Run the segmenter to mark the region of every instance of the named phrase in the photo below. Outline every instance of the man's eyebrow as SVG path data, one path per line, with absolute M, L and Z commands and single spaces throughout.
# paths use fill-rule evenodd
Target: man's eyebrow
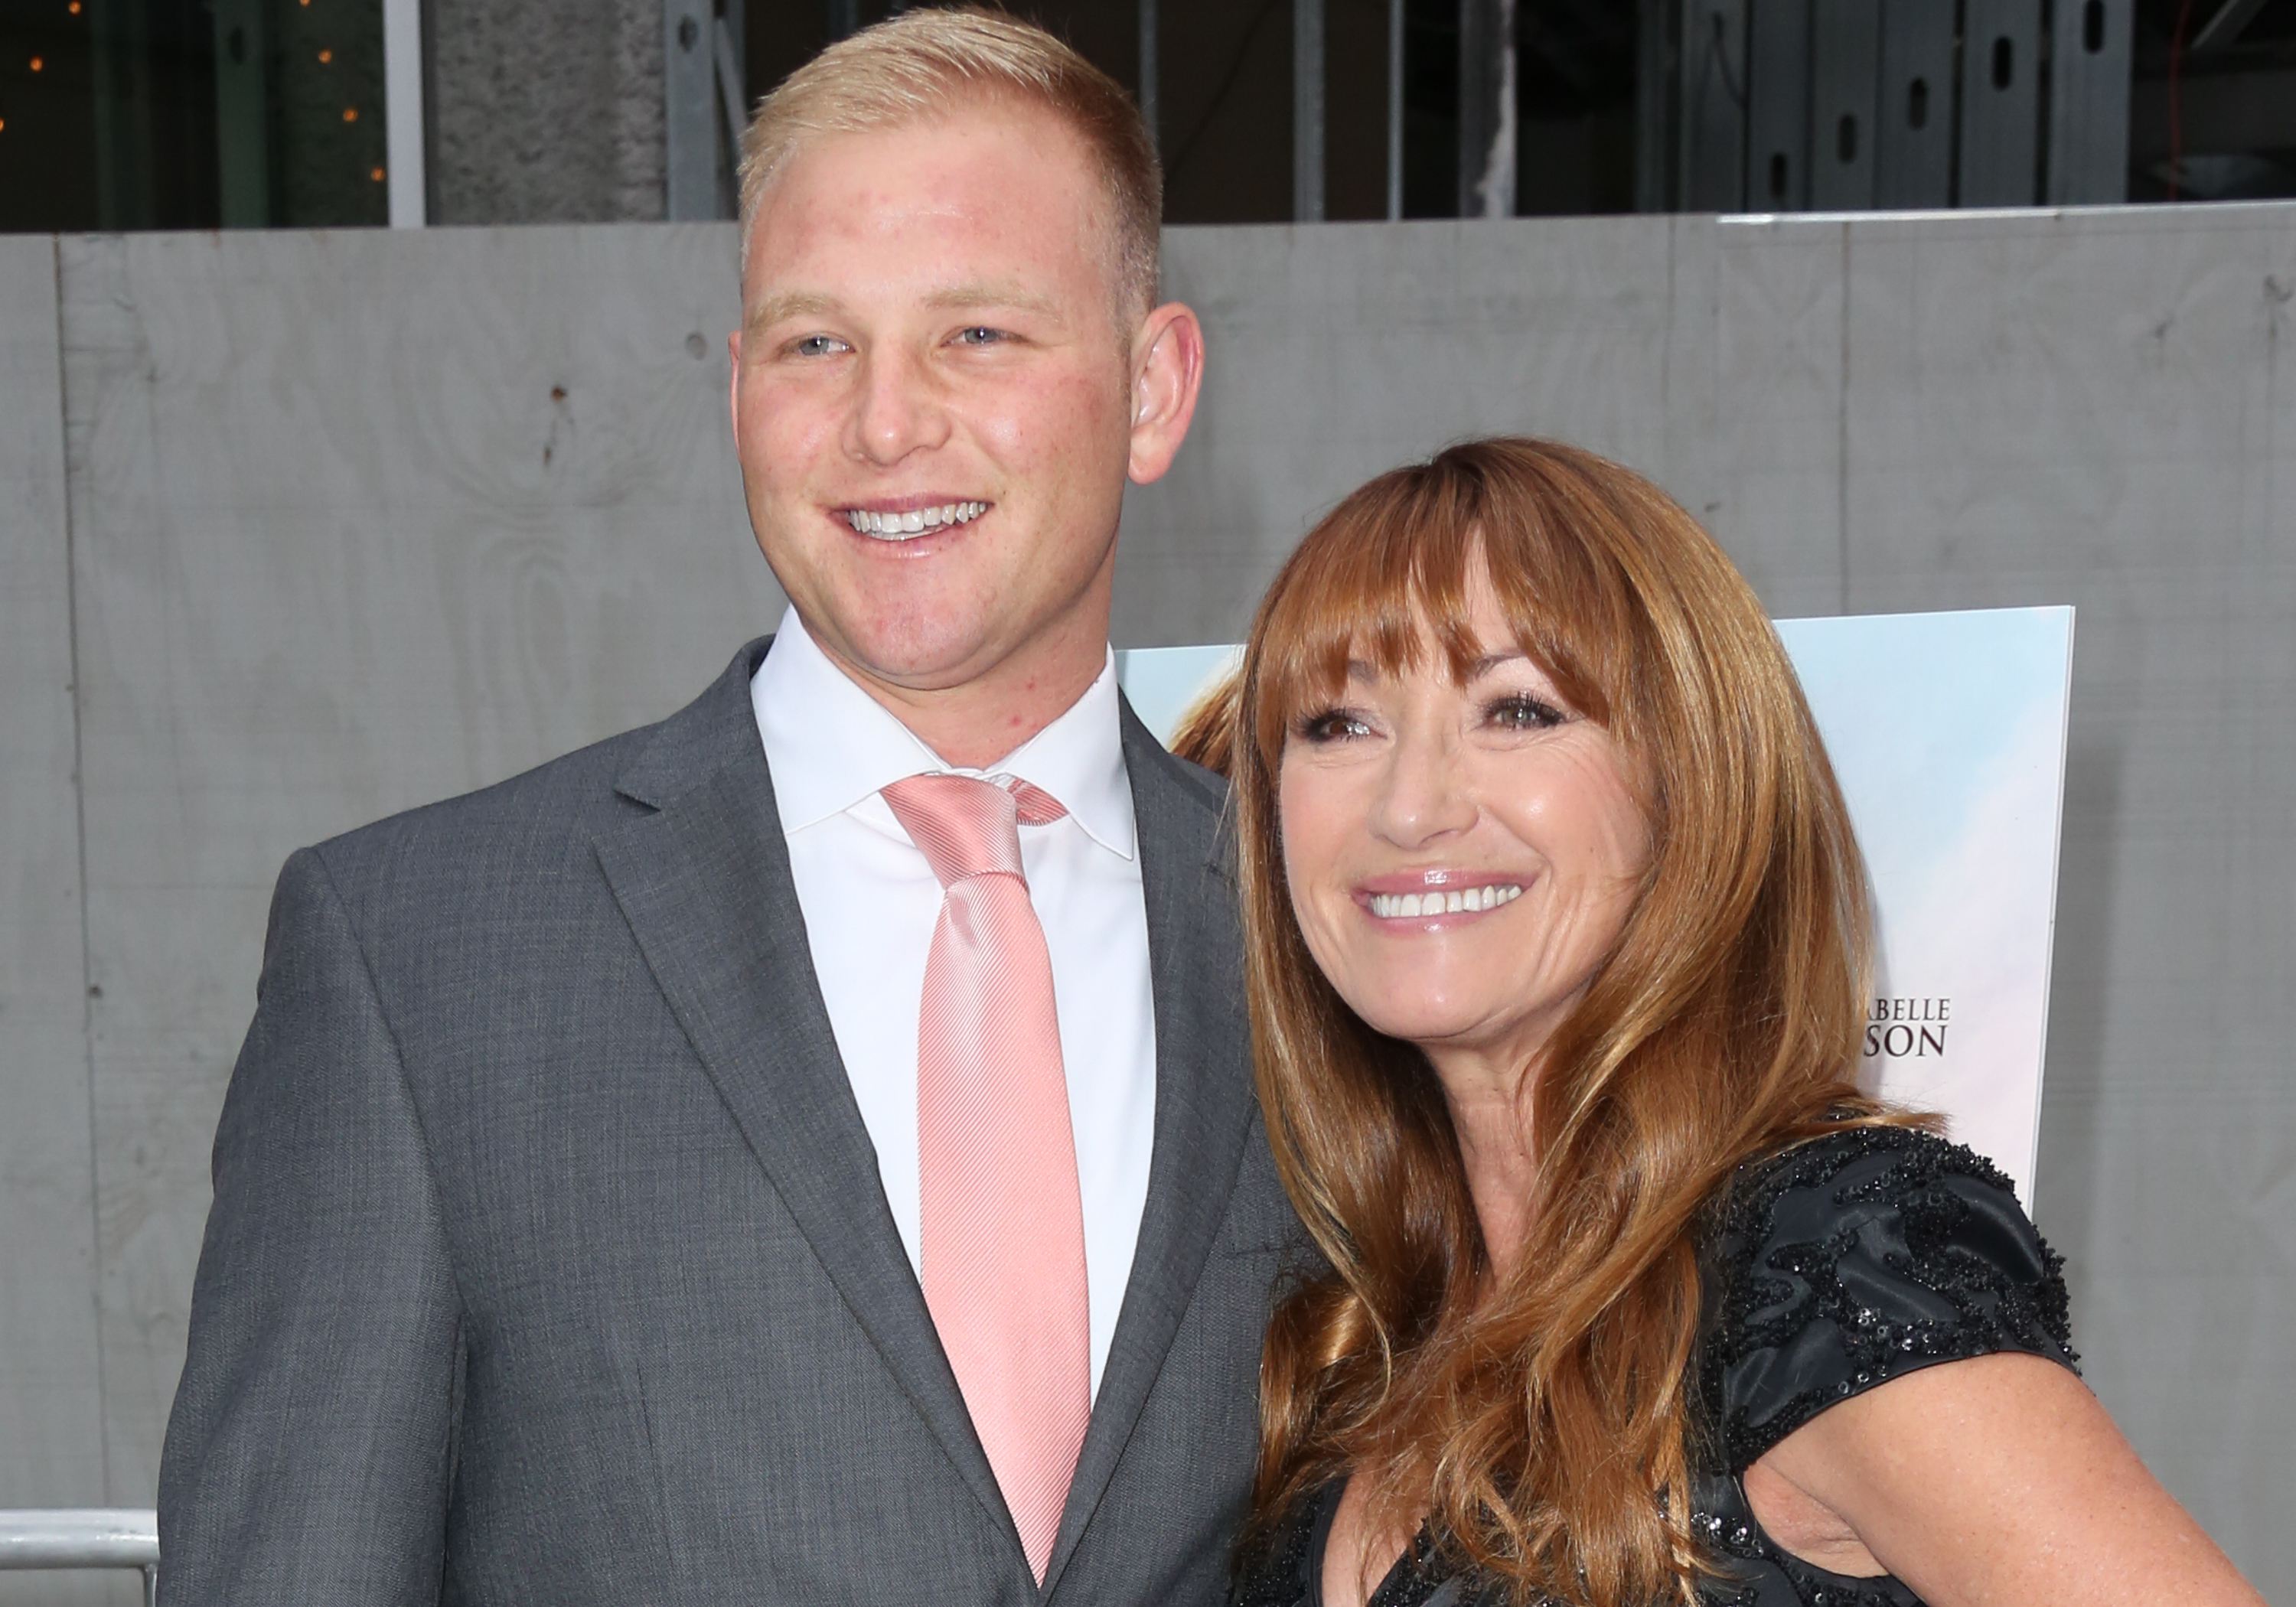
M 838 305 L 834 298 L 819 292 L 803 291 L 787 291 L 770 294 L 760 299 L 747 318 L 747 328 L 762 329 L 791 318 L 816 316 L 833 311 Z
M 1012 281 L 989 280 L 964 283 L 932 291 L 924 298 L 924 305 L 940 311 L 994 307 L 1025 311 L 1050 317 L 1061 314 L 1057 299 Z
M 978 309 L 1019 310 L 1054 319 L 1062 315 L 1058 299 L 1011 281 L 977 281 L 953 285 L 930 292 L 923 299 L 923 305 L 937 311 L 967 311 Z M 840 310 L 841 304 L 832 295 L 818 291 L 782 291 L 761 297 L 745 321 L 747 329 L 765 329 L 788 320 L 824 316 Z

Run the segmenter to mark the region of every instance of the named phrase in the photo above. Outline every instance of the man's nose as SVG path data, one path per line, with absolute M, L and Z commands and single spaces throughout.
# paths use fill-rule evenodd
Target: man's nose
M 878 348 L 870 351 L 861 363 L 847 430 L 847 449 L 852 455 L 882 465 L 893 464 L 915 450 L 941 445 L 948 437 L 948 419 L 923 365 L 898 348 Z
M 1478 813 L 1468 786 L 1463 754 L 1456 741 L 1438 734 L 1404 733 L 1395 742 L 1382 785 L 1375 799 L 1370 825 L 1374 833 L 1400 848 L 1417 850 L 1447 833 L 1467 830 Z

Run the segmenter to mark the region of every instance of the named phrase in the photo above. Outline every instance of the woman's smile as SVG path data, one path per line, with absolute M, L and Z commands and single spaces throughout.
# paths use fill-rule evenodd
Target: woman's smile
M 1374 919 L 1383 922 L 1409 923 L 1409 927 L 1441 930 L 1446 918 L 1477 917 L 1515 901 L 1524 891 L 1521 879 L 1440 870 L 1423 873 L 1418 876 L 1401 875 L 1371 878 L 1357 888 L 1357 903 Z

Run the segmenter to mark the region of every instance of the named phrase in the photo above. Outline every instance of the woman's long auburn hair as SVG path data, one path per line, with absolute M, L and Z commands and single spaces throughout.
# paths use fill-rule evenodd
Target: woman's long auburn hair
M 1376 479 L 1346 498 L 1305 537 L 1259 606 L 1240 676 L 1233 758 L 1257 1081 L 1283 1185 L 1332 1269 L 1280 1303 L 1264 1344 L 1261 1455 L 1247 1548 L 1308 1490 L 1348 1470 L 1369 1480 L 1371 1532 L 1404 1532 L 1424 1513 L 1456 1554 L 1528 1601 L 1547 1596 L 1610 1607 L 1685 1599 L 1705 1568 L 1689 1528 L 1700 1213 L 1739 1162 L 1848 1123 L 1896 1120 L 1854 1085 L 1870 953 L 1863 868 L 1835 779 L 1791 667 L 1757 597 L 1704 529 L 1647 480 L 1594 455 L 1548 441 L 1496 439 L 1469 442 Z M 1640 896 L 1611 953 L 1527 1076 L 1524 1109 L 1538 1173 L 1528 1238 L 1495 1288 L 1444 1094 L 1422 1053 L 1366 1027 L 1335 994 L 1306 948 L 1287 886 L 1280 829 L 1280 769 L 1289 731 L 1343 685 L 1351 656 L 1394 674 L 1437 652 L 1462 680 L 1482 651 L 1467 627 L 1469 586 L 1485 568 L 1515 638 L 1573 708 L 1613 735 L 1648 818 L 1652 849 Z

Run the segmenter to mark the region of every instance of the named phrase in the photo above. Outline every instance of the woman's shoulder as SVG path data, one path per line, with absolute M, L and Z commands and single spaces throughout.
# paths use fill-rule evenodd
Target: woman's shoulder
M 1708 1454 L 1735 1473 L 1830 1405 L 1923 1365 L 2002 1351 L 2030 1352 L 2075 1366 L 2061 1259 L 2038 1235 L 2006 1176 L 1974 1152 L 1918 1128 L 1866 1125 L 1840 1129 L 1742 1166 L 1711 1213 L 1701 1259 L 1706 1291 L 1699 1389 L 1713 1440 Z

